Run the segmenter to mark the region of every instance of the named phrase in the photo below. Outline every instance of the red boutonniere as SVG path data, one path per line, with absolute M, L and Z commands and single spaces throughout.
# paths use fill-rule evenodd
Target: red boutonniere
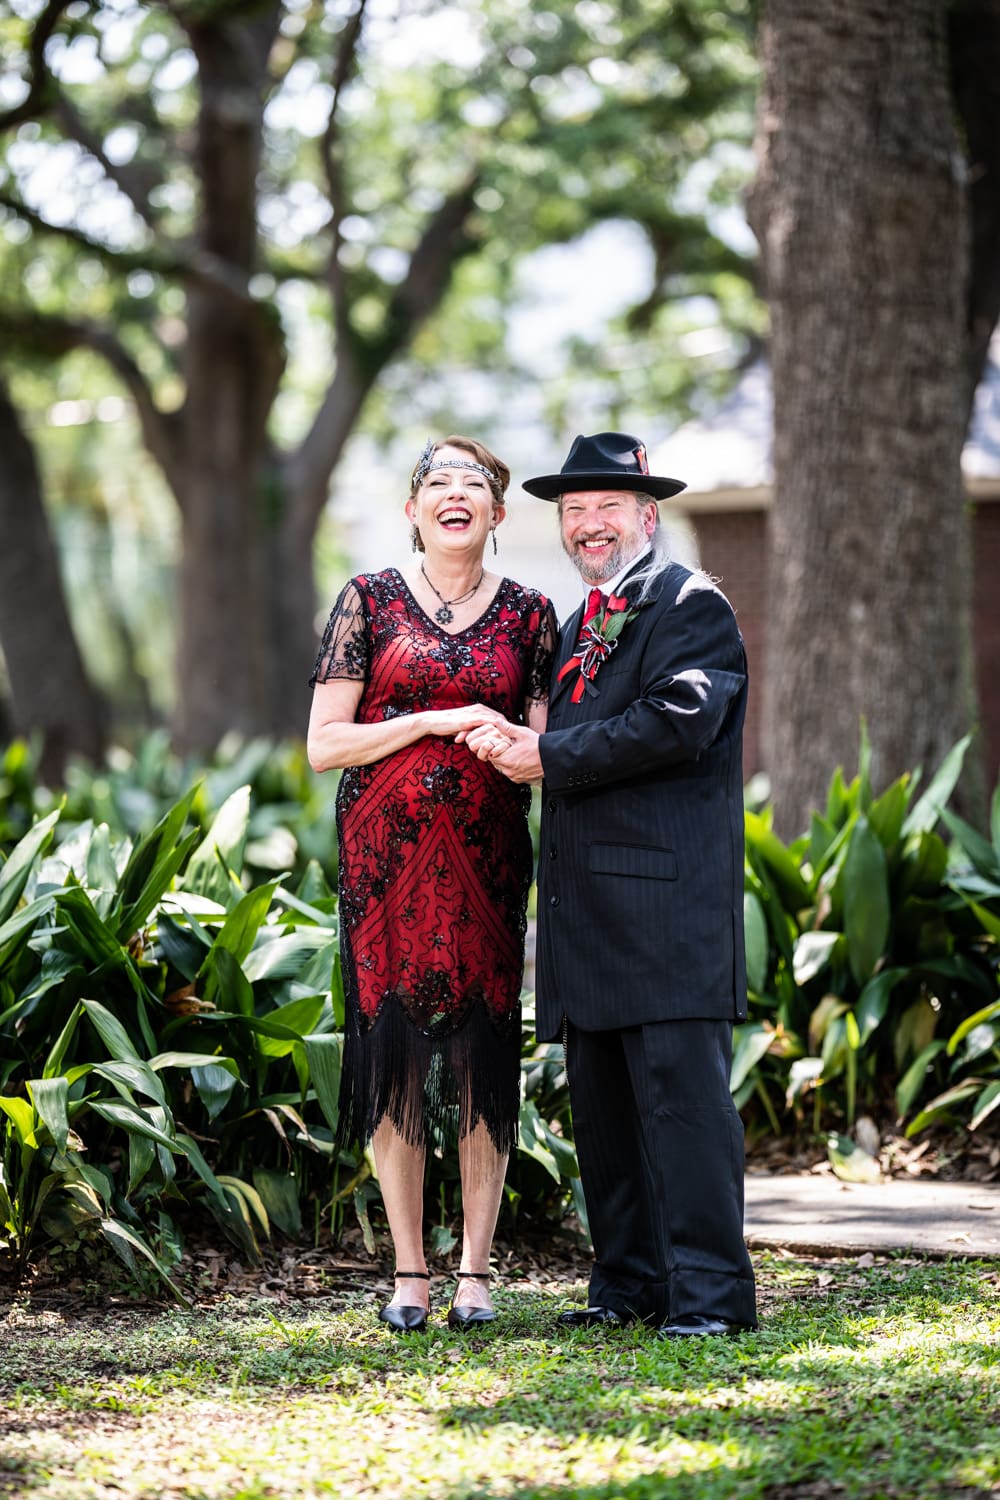
M 610 594 L 602 610 L 599 606 L 591 613 L 585 614 L 575 652 L 564 665 L 557 676 L 559 681 L 576 669 L 580 674 L 570 697 L 574 703 L 580 702 L 589 683 L 593 681 L 600 666 L 616 648 L 622 630 L 639 613 L 638 609 L 630 607 L 628 599 L 622 595 Z

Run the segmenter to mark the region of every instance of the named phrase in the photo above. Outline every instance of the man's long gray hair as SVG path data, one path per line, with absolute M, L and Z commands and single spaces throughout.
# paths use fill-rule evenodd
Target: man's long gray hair
M 629 597 L 634 606 L 640 607 L 647 602 L 657 580 L 671 563 L 666 533 L 663 527 L 658 504 L 653 496 L 636 491 L 634 498 L 639 506 L 649 503 L 656 505 L 656 519 L 651 541 L 651 552 L 644 560 L 638 572 L 629 579 Z

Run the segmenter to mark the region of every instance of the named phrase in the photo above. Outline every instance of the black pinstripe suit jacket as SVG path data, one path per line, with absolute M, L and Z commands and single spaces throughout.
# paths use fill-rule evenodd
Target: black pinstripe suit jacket
M 536 976 L 537 1033 L 541 1040 L 558 1036 L 564 1014 L 584 1030 L 611 1029 L 671 1018 L 742 1019 L 746 1012 L 743 907 L 742 733 L 747 695 L 746 657 L 733 611 L 722 593 L 701 575 L 671 562 L 578 705 L 571 701 L 575 672 L 559 683 L 558 672 L 576 644 L 583 607 L 566 623 L 554 668 L 547 730 L 539 742 L 544 775 L 539 859 Z

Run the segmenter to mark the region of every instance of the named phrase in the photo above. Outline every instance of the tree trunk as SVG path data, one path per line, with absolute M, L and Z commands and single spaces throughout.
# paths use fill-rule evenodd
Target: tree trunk
M 0 550 L 0 643 L 3 647 L 12 695 L 12 726 L 17 733 L 40 732 L 43 738 L 43 774 L 59 781 L 67 755 L 76 752 L 96 761 L 103 750 L 104 709 L 87 678 L 68 615 L 56 551 L 44 508 L 39 472 L 32 446 L 20 422 L 5 383 L 0 376 L 0 533 L 5 540 Z
M 177 741 L 186 750 L 210 750 L 228 730 L 254 735 L 272 729 L 271 578 L 267 562 L 275 528 L 275 496 L 267 481 L 266 417 L 274 392 L 277 348 L 250 319 L 217 307 L 200 308 L 200 294 L 189 298 L 189 360 L 184 449 L 187 482 L 179 496 L 182 519 L 182 552 L 178 578 L 179 616 Z
M 875 786 L 921 764 L 929 772 L 972 722 L 970 548 L 959 466 L 965 429 L 969 239 L 966 190 L 948 83 L 943 4 L 936 0 L 839 0 L 769 0 L 760 31 L 764 77 L 758 117 L 758 172 L 750 204 L 771 308 L 775 415 L 775 488 L 772 514 L 764 752 L 780 828 L 798 833 L 837 764 L 855 766 L 862 715 L 871 735 Z
M 272 728 L 272 694 L 268 539 L 275 525 L 274 498 L 267 485 L 267 421 L 283 367 L 283 337 L 275 314 L 266 307 L 219 289 L 194 286 L 188 294 L 187 392 L 183 414 L 183 482 L 177 493 L 182 515 L 182 559 L 179 576 L 178 709 L 174 735 L 184 750 L 209 750 L 230 729 L 250 735 Z M 250 277 L 257 256 L 256 200 L 268 55 L 278 19 L 278 8 L 269 5 L 253 20 L 191 22 L 190 36 L 199 64 L 200 105 L 196 161 L 200 189 L 199 248 Z

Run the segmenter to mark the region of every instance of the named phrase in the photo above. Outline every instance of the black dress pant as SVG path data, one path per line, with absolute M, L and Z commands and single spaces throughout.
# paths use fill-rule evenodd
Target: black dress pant
M 567 1024 L 567 1064 L 576 1144 L 595 1255 L 590 1282 L 590 1305 L 609 1307 L 623 1316 L 659 1324 L 689 1313 L 718 1316 L 749 1327 L 756 1327 L 755 1282 L 743 1235 L 743 1128 L 729 1089 L 732 1029 L 727 1021 L 677 1020 L 591 1033 Z

